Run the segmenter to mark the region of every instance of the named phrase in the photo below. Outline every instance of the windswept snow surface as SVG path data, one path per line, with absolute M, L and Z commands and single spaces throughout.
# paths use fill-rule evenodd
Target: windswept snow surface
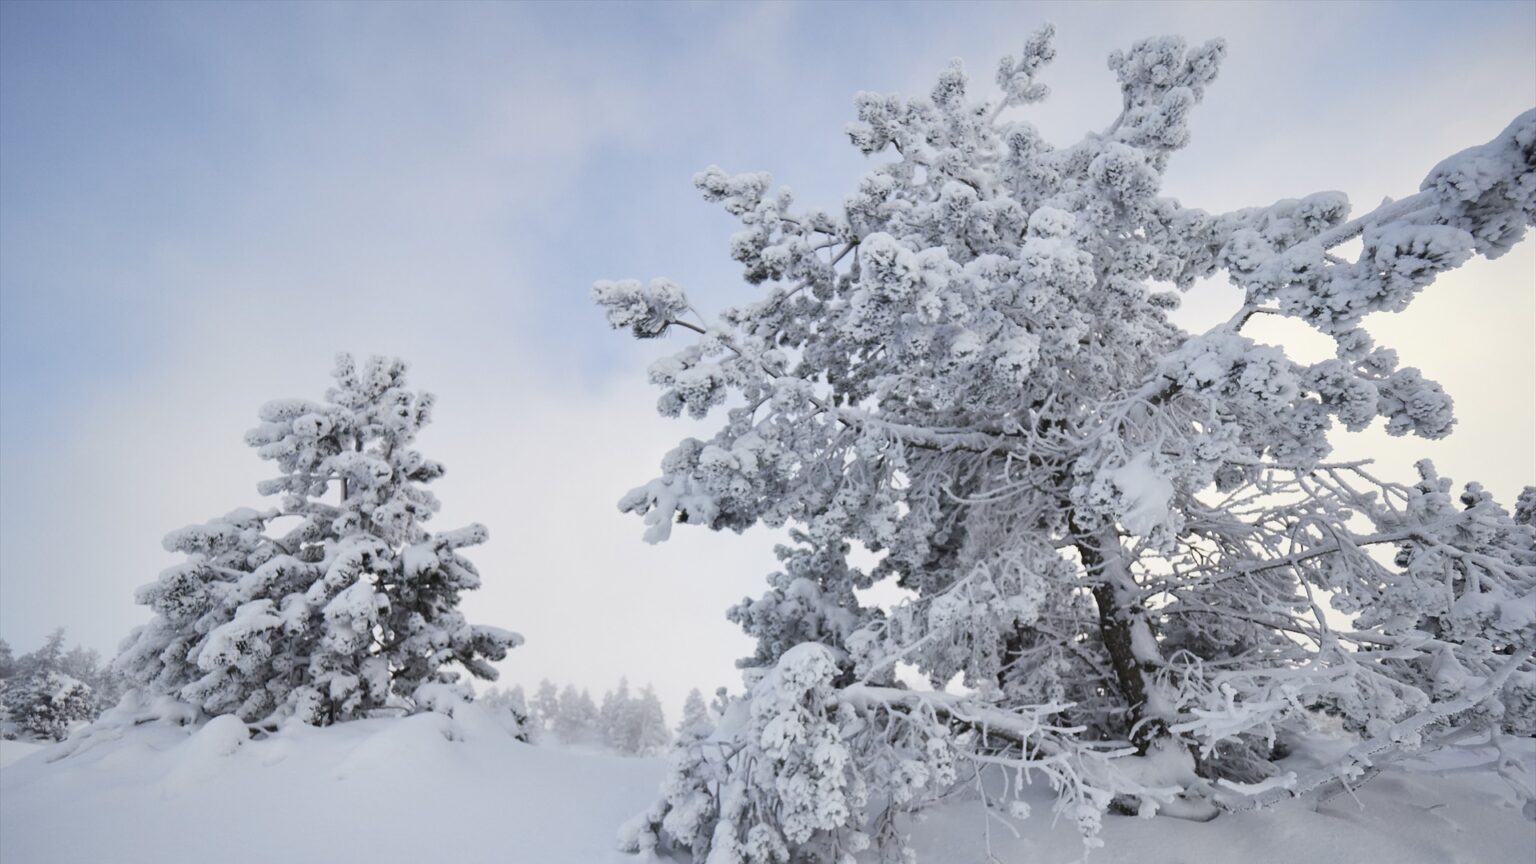
M 633 864 L 633 858 L 615 851 L 615 828 L 653 797 L 663 767 L 659 761 L 542 748 L 520 743 L 476 709 L 460 710 L 455 718 L 437 714 L 353 721 L 324 729 L 295 725 L 266 740 L 248 740 L 244 725 L 232 717 L 220 717 L 196 731 L 159 725 L 145 726 L 50 763 L 68 744 L 36 752 L 0 770 L 0 860 L 6 864 L 104 862 L 116 864 L 272 864 L 276 862 L 452 862 L 456 864 Z
M 0 768 L 44 748 L 46 745 L 26 741 L 12 740 L 0 740 Z
M 268 739 L 249 740 L 244 725 L 226 716 L 195 730 L 154 724 L 132 729 L 118 738 L 100 736 L 61 759 L 72 743 L 34 750 L 0 770 L 0 861 L 10 864 L 95 862 L 172 864 L 346 861 L 475 864 L 640 864 L 640 859 L 614 851 L 615 827 L 651 802 L 662 773 L 662 761 L 529 746 L 516 741 L 475 705 L 456 714 L 356 721 L 322 729 L 295 725 Z M 1294 801 L 1264 812 L 1222 816 L 1211 823 L 1119 817 L 1104 820 L 1104 848 L 1093 851 L 1088 864 L 1374 864 L 1499 864 L 1534 860 L 1536 824 L 1522 818 L 1502 782 L 1489 774 L 1406 774 L 1389 769 L 1351 795 L 1341 794 L 1319 806 Z M 957 801 L 937 808 L 910 829 L 923 864 L 984 864 L 989 844 L 1000 864 L 1065 864 L 1081 860 L 1083 850 L 1069 819 L 1053 825 L 1049 794 L 1041 788 L 1026 820 L 989 819 L 974 802 Z M 5 757 L 29 749 L 4 741 Z

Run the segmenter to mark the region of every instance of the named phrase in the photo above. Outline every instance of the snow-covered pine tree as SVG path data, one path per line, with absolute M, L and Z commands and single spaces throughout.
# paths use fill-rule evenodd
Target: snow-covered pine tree
M 695 688 L 690 690 L 682 710 L 682 717 L 676 732 L 680 736 L 686 734 L 691 730 L 700 729 L 708 730 L 713 724 L 708 708 L 699 689 Z
M 543 679 L 540 683 L 531 706 L 531 714 L 535 728 L 542 734 L 553 732 L 555 723 L 559 713 L 559 691 L 556 685 L 547 679 Z
M 758 297 L 706 320 L 671 281 L 597 283 L 593 293 L 612 325 L 644 338 L 691 330 L 698 338 L 651 367 L 663 415 L 725 415 L 710 440 L 686 439 L 662 461 L 662 476 L 624 495 L 620 508 L 644 515 L 650 542 L 665 540 L 676 522 L 740 531 L 758 523 L 792 529 L 767 593 L 729 612 L 759 644 L 744 664 L 747 692 L 727 709 L 708 748 L 683 740 L 659 803 L 626 832 L 629 849 L 670 843 L 715 862 L 833 861 L 876 842 L 894 856 L 902 846 L 896 816 L 966 780 L 998 806 L 1031 774 L 1059 790 L 1058 809 L 1091 839 L 1110 806 L 1208 816 L 1353 776 L 1397 754 L 1473 734 L 1489 737 L 1536 732 L 1536 545 L 1528 490 L 1513 517 L 1475 483 L 1459 494 L 1426 463 L 1413 484 L 1381 480 L 1363 463 L 1328 462 L 1332 425 L 1358 430 L 1382 417 L 1390 434 L 1443 437 L 1453 425 L 1450 397 L 1359 326 L 1368 312 L 1401 310 L 1442 271 L 1508 251 L 1536 218 L 1536 110 L 1519 116 L 1500 136 L 1434 166 L 1416 193 L 1350 220 L 1346 196 L 1332 191 L 1218 215 L 1158 194 L 1164 169 L 1225 52 L 1219 41 L 1190 49 L 1178 38 L 1147 39 L 1109 58 L 1122 90 L 1122 111 L 1103 131 L 1058 148 L 1008 111 L 1047 95 L 1037 75 L 1054 54 L 1048 27 L 998 68 L 1001 99 L 978 103 L 958 63 L 921 99 L 859 93 L 853 145 L 880 160 L 837 211 L 801 210 L 763 174 L 699 173 L 695 185 L 744 224 L 730 246 Z M 1305 731 L 1318 711 L 1337 715 L 1359 743 L 1319 769 L 1299 776 L 1277 772 L 1278 745 Z M 1217 328 L 1191 335 L 1169 320 L 1183 289 L 1223 270 L 1243 296 L 1241 310 Z M 1259 314 L 1294 317 L 1336 341 L 1336 357 L 1308 365 L 1242 332 Z M 884 582 L 912 598 L 887 610 L 860 601 L 858 591 Z M 912 664 L 936 689 L 908 689 L 894 679 L 898 663 Z M 859 544 L 878 556 L 868 568 L 850 559 Z
M 18 658 L 15 663 L 15 676 L 26 677 L 38 672 L 63 672 L 68 655 L 65 647 L 66 639 L 66 629 L 60 626 L 51 631 L 39 648 Z
M 65 654 L 60 664 L 60 670 L 65 674 L 80 681 L 90 688 L 98 711 L 115 705 L 123 693 L 122 679 L 113 670 L 110 663 L 103 665 L 99 653 L 94 649 L 77 645 Z
M 579 691 L 572 685 L 567 685 L 560 692 L 558 709 L 551 729 L 562 744 L 569 746 L 585 746 L 601 743 L 598 709 L 589 692 L 584 689 Z
M 0 639 L 0 686 L 7 679 L 14 675 L 15 659 L 13 652 L 10 646 L 4 639 Z
M 524 692 L 520 685 L 505 691 L 493 686 L 477 697 L 478 702 L 517 730 L 516 738 L 529 743 L 536 738 L 538 732 L 530 716 Z
M 73 725 L 93 720 L 104 705 L 103 694 L 110 696 L 114 689 L 111 677 L 98 668 L 96 651 L 77 646 L 66 653 L 64 627 L 53 630 L 40 648 L 7 664 L 0 688 L 0 699 L 7 736 L 62 740 Z
M 632 729 L 636 706 L 629 690 L 627 678 L 621 677 L 616 690 L 605 693 L 600 706 L 597 724 L 599 736 L 605 747 L 616 752 L 632 752 Z
M 443 466 L 424 457 L 411 445 L 430 417 L 433 398 L 407 388 L 403 362 L 374 356 L 360 370 L 346 354 L 340 354 L 325 401 L 279 400 L 261 406 L 261 425 L 247 434 L 247 443 L 278 465 L 281 475 L 258 486 L 262 494 L 282 496 L 279 508 L 261 512 L 247 509 L 167 535 L 165 547 L 188 556 L 137 593 L 156 615 L 127 639 L 115 666 L 136 686 L 185 700 L 208 714 L 233 713 L 252 723 L 282 713 L 316 725 L 352 718 L 395 699 L 403 708 L 453 702 L 443 687 L 464 698 L 468 692 L 453 664 L 480 678 L 495 679 L 489 661 L 501 659 L 521 638 L 499 628 L 467 624 L 457 608 L 461 593 L 479 586 L 479 574 L 459 550 L 486 540 L 481 525 L 433 534 L 423 526 L 439 505 L 425 485 L 443 474 Z M 300 524 L 282 537 L 267 536 L 268 522 L 296 516 Z
M 633 731 L 627 737 L 628 753 L 640 756 L 649 756 L 661 752 L 673 740 L 666 722 L 664 710 L 659 698 L 651 685 L 646 685 L 632 707 L 630 725 Z
M 101 711 L 101 698 L 92 685 L 104 680 L 95 664 L 95 651 L 78 646 L 65 652 L 65 628 L 57 627 L 37 649 L 9 663 L 0 693 L 0 701 L 6 726 L 6 736 L 63 740 L 76 723 L 88 723 Z
M 510 709 L 526 720 L 531 715 L 524 690 L 521 685 L 516 685 L 506 692 L 506 703 Z
M 63 741 L 74 724 L 88 722 L 98 714 L 97 701 L 89 685 L 60 671 L 40 668 L 27 676 L 19 679 L 5 690 L 4 699 L 7 720 L 22 736 Z

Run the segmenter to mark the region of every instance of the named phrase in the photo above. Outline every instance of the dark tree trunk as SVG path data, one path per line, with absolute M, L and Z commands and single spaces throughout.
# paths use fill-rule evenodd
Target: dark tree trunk
M 1135 649 L 1134 627 L 1147 627 L 1146 613 L 1138 597 L 1134 595 L 1135 584 L 1121 557 L 1118 534 L 1110 527 L 1095 532 L 1083 531 L 1074 517 L 1072 524 L 1075 545 L 1092 585 L 1091 590 L 1098 608 L 1101 636 L 1116 676 L 1116 682 L 1127 703 L 1127 734 L 1139 753 L 1145 753 L 1153 743 L 1169 734 L 1168 721 L 1148 712 L 1148 678 L 1155 672 L 1156 664 L 1152 658 L 1137 658 Z

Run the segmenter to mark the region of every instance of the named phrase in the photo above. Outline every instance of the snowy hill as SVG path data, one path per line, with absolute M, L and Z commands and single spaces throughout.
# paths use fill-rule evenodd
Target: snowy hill
M 226 716 L 195 730 L 154 725 L 39 750 L 0 768 L 0 859 L 9 864 L 65 862 L 270 864 L 277 861 L 454 862 L 461 864 L 636 864 L 639 859 L 613 851 L 616 826 L 649 803 L 662 773 L 662 762 L 537 747 L 515 741 L 491 718 L 473 708 L 453 719 L 433 714 L 352 722 L 322 729 L 294 726 L 266 740 L 248 740 L 244 725 Z M 1531 860 L 1536 847 L 1536 825 L 1523 819 L 1498 778 L 1483 774 L 1409 775 L 1389 770 L 1364 786 L 1357 798 L 1341 795 L 1316 808 L 1298 802 L 1261 813 L 1226 815 L 1206 824 L 1170 819 L 1106 818 L 1103 847 L 1088 857 L 1097 864 L 1206 864 L 1213 862 L 1341 864 L 1496 864 Z M 912 829 L 914 844 L 927 864 L 985 863 L 988 835 L 998 862 L 1075 862 L 1083 851 L 1070 824 L 1051 825 L 1049 796 L 1043 790 L 1032 804 L 1035 817 L 1008 826 L 965 800 L 945 805 Z

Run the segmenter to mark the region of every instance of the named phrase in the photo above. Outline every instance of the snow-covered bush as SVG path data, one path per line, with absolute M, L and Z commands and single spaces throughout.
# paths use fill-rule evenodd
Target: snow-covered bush
M 247 433 L 247 442 L 282 472 L 258 487 L 263 494 L 281 496 L 279 507 L 264 511 L 245 509 L 167 534 L 165 548 L 188 556 L 136 595 L 155 615 L 125 641 L 115 668 L 152 695 L 171 694 L 212 715 L 234 714 L 251 723 L 288 714 L 315 725 L 353 718 L 390 703 L 406 707 L 451 703 L 442 686 L 470 697 L 455 664 L 478 678 L 495 679 L 494 662 L 522 640 L 515 633 L 467 623 L 457 607 L 462 592 L 478 587 L 481 577 L 459 550 L 487 539 L 483 525 L 432 534 L 423 525 L 440 506 L 426 485 L 445 471 L 411 446 L 419 430 L 430 420 L 433 397 L 407 389 L 403 362 L 374 357 L 360 369 L 343 353 L 324 403 L 293 399 L 270 402 L 260 408 L 261 425 Z M 293 517 L 299 523 L 279 537 L 268 532 L 272 521 Z
M 645 338 L 692 330 L 698 338 L 650 368 L 664 415 L 723 416 L 710 440 L 686 439 L 663 459 L 661 476 L 623 496 L 621 508 L 644 516 L 648 541 L 666 540 L 675 522 L 725 529 L 789 525 L 792 539 L 766 593 L 729 611 L 758 644 L 744 668 L 748 689 L 709 736 L 683 735 L 661 802 L 625 831 L 629 849 L 682 846 L 710 864 L 845 860 L 872 840 L 899 856 L 898 814 L 970 782 L 1005 813 L 1013 782 L 1042 776 L 1058 790 L 1058 809 L 1091 839 L 1108 808 L 1206 817 L 1352 777 L 1397 754 L 1468 736 L 1530 735 L 1536 727 L 1536 542 L 1529 489 L 1512 516 L 1475 483 L 1458 496 L 1427 462 L 1411 485 L 1379 479 L 1364 463 L 1329 462 L 1331 427 L 1359 430 L 1381 418 L 1392 435 L 1445 436 L 1454 424 L 1450 397 L 1359 326 L 1368 312 L 1401 310 L 1442 271 L 1508 251 L 1536 217 L 1536 111 L 1524 113 L 1493 141 L 1442 161 L 1414 194 L 1350 220 L 1348 199 L 1334 191 L 1216 215 L 1159 195 L 1162 175 L 1226 50 L 1219 41 L 1189 49 L 1179 38 L 1148 39 L 1110 57 L 1124 106 L 1106 130 L 1058 148 L 1009 111 L 1047 95 L 1036 75 L 1054 55 L 1048 28 L 997 69 L 1002 98 L 978 103 L 958 64 L 922 99 L 859 93 L 853 145 L 879 159 L 837 212 L 801 209 L 764 174 L 699 173 L 695 185 L 743 223 L 730 248 L 758 296 L 707 321 L 673 282 L 599 282 L 593 292 L 611 324 Z M 1337 716 L 1359 743 L 1321 771 L 1295 778 L 1275 767 L 1286 741 L 1324 712 Z M 1207 333 L 1189 334 L 1169 319 L 1184 289 L 1222 271 L 1243 294 L 1239 313 Z M 1309 365 L 1242 332 L 1255 315 L 1291 316 L 1335 340 L 1336 357 Z M 880 582 L 904 588 L 911 599 L 888 610 L 862 601 L 858 592 Z M 898 663 L 914 666 L 936 689 L 909 689 L 895 680 Z M 855 564 L 858 546 L 876 553 L 872 567 Z
M 79 646 L 65 651 L 65 630 L 60 627 L 51 633 L 37 650 L 12 659 L 9 646 L 0 640 L 0 729 L 5 737 L 28 737 L 61 740 L 73 725 L 94 720 L 103 709 L 112 705 L 121 694 L 121 681 L 109 667 L 102 667 L 96 651 Z
M 61 672 L 45 669 L 40 669 L 8 685 L 3 695 L 6 719 L 20 734 L 28 737 L 63 740 L 73 725 L 90 721 L 99 713 L 97 699 L 87 684 Z

